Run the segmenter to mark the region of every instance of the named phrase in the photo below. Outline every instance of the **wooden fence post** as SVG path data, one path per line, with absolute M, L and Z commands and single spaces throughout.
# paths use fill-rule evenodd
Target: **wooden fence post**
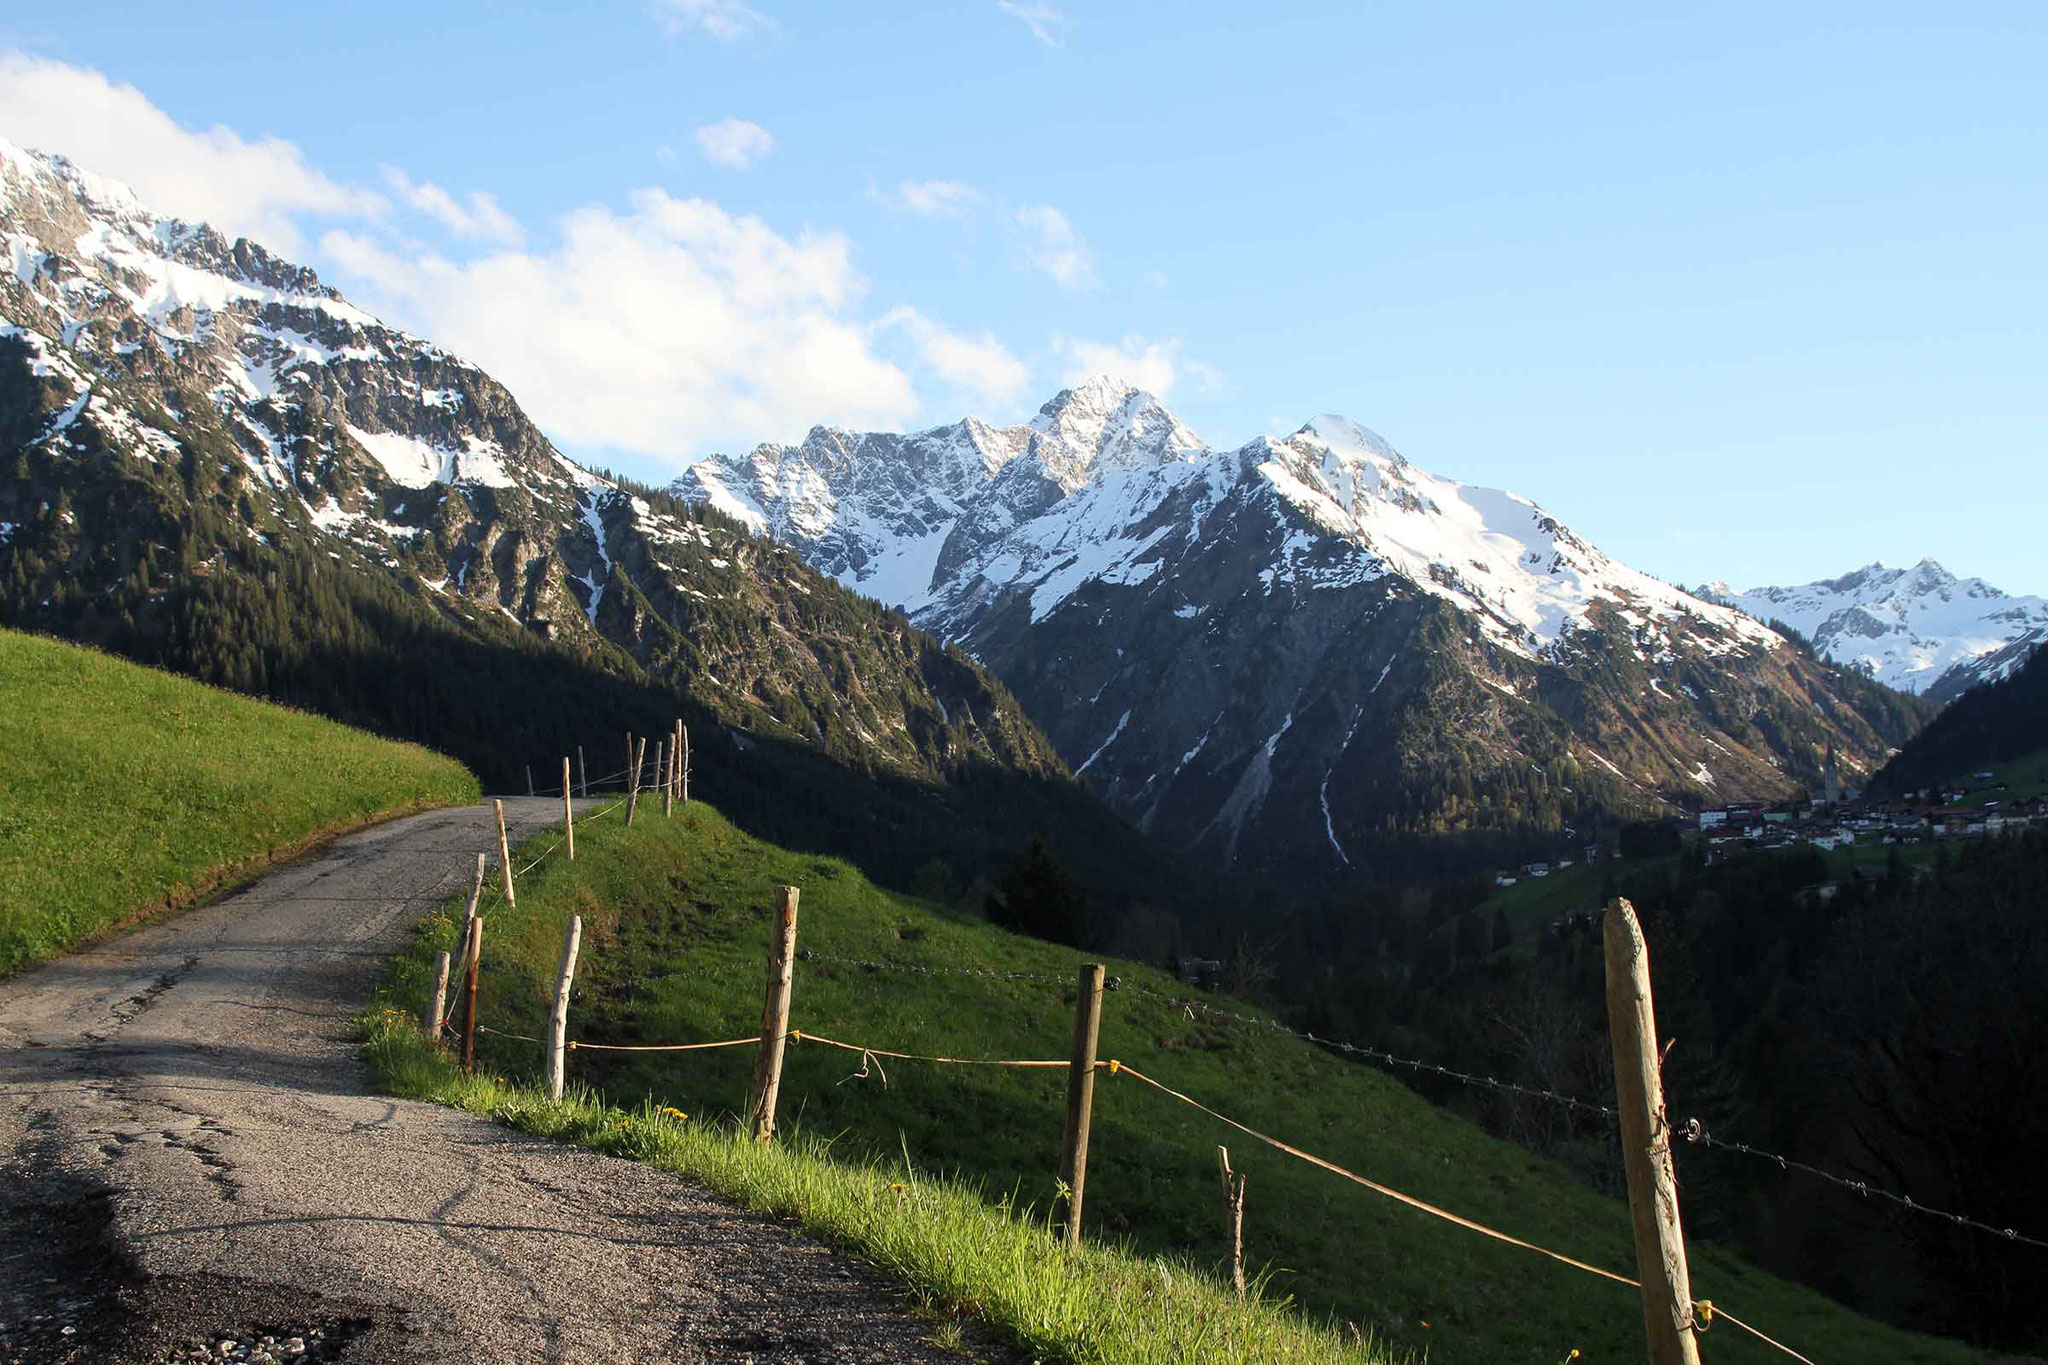
M 565 820 L 565 847 L 568 860 L 573 861 L 575 857 L 574 834 L 574 813 L 571 798 L 569 759 L 564 755 L 562 762 L 563 785 L 562 789 Z
M 630 731 L 626 733 L 626 780 L 630 783 L 634 762 L 634 738 Z
M 663 804 L 664 818 L 673 818 L 675 799 L 675 773 L 678 754 L 672 743 L 667 752 L 666 765 L 660 769 L 663 791 Z
M 686 803 L 685 786 L 685 775 L 687 760 L 687 747 L 684 726 L 679 717 L 675 727 L 675 759 L 672 785 L 675 789 L 678 804 Z
M 560 1101 L 565 1090 L 566 1030 L 571 990 L 580 946 L 581 916 L 572 916 L 564 941 L 553 1006 L 550 1016 L 545 1062 L 547 1084 L 551 1100 Z
M 754 1139 L 772 1141 L 788 1026 L 799 897 L 798 887 L 782 887 L 779 908 L 771 941 L 761 1025 L 761 1040 L 748 1109 Z
M 536 793 L 530 763 L 525 765 L 525 772 L 528 789 L 528 796 L 533 797 Z
M 1246 1293 L 1243 1253 L 1243 1216 L 1246 1176 L 1232 1171 L 1227 1148 L 1219 1145 L 1218 1149 L 1221 1171 L 1223 1195 L 1231 1249 L 1231 1279 L 1239 1301 L 1243 1303 Z
M 475 878 L 468 900 L 463 929 L 463 941 L 466 946 L 469 922 L 476 917 L 486 875 L 487 855 L 480 851 L 477 855 L 477 862 Z
M 587 768 L 585 760 L 584 747 L 579 743 L 577 750 L 578 795 L 584 799 L 588 799 Z
M 484 917 L 478 916 L 470 921 L 466 958 L 466 1006 L 462 1063 L 465 1073 L 473 1073 L 478 1006 L 478 985 Z
M 1652 1365 L 1697 1365 L 1699 1358 L 1692 1327 L 1692 1303 L 1670 1142 L 1672 1134 L 1664 1100 L 1647 947 L 1630 902 L 1619 898 L 1608 901 L 1603 926 L 1607 1001 L 1621 1135 L 1645 1323 Z
M 501 862 L 503 890 L 508 907 L 516 904 L 513 867 L 510 859 L 508 839 L 502 800 L 494 800 Z
M 427 1013 L 423 1021 L 423 1027 L 430 1041 L 439 1040 L 445 1015 L 446 997 L 451 968 L 450 954 L 444 950 L 436 953 L 434 961 L 433 987 Z
M 1082 1212 L 1092 1111 L 1092 1101 L 1105 971 L 1103 964 L 1087 964 L 1079 969 L 1079 986 L 1072 1046 L 1061 1172 L 1065 1209 L 1066 1240 L 1069 1251 L 1077 1249 L 1081 1240 Z
M 666 743 L 665 738 L 662 742 L 657 740 L 654 762 L 648 773 L 648 783 L 650 796 L 657 787 L 665 789 L 667 774 L 664 751 Z M 666 795 L 664 790 L 664 801 Z
M 645 755 L 646 738 L 637 740 L 637 747 L 629 757 L 629 793 L 627 801 L 626 823 L 630 828 L 637 810 L 637 799 L 640 789 L 641 768 Z

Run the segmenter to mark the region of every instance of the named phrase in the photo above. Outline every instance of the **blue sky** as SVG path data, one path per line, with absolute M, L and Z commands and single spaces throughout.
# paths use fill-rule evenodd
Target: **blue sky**
M 1026 416 L 1070 376 L 1108 367 L 1149 383 L 1211 443 L 1233 444 L 1336 410 L 1377 429 L 1427 469 L 1531 496 L 1615 555 L 1674 581 L 1794 582 L 1927 555 L 2016 592 L 2048 592 L 2040 530 L 2048 509 L 2048 175 L 2048 11 L 2036 4 L 1723 6 L 1685 16 L 1643 6 L 932 3 L 903 5 L 660 0 L 578 12 L 463 4 L 68 6 L 0 31 L 14 59 L 0 96 L 0 133 L 126 179 L 166 210 L 221 218 L 315 265 L 348 294 L 490 368 L 570 451 L 655 479 L 702 451 L 797 438 L 812 421 L 891 426 Z

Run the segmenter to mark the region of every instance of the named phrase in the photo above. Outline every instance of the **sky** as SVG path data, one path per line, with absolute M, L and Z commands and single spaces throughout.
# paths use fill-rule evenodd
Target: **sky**
M 212 221 L 312 266 L 353 300 L 483 366 L 573 455 L 658 482 L 702 454 L 799 439 L 813 423 L 884 429 L 1027 417 L 1067 381 L 1107 371 L 1154 390 L 1211 445 L 1234 446 L 1336 411 L 1374 429 L 1427 470 L 1529 496 L 1614 556 L 1676 583 L 1789 584 L 1927 556 L 2013 592 L 2048 593 L 2048 97 L 2048 8 L 2035 3 L 1666 6 L 1494 3 L 1422 5 L 978 0 L 891 4 L 651 0 L 574 7 L 452 3 L 130 5 L 79 1 L 0 21 L 0 135 L 130 182 L 153 208 Z

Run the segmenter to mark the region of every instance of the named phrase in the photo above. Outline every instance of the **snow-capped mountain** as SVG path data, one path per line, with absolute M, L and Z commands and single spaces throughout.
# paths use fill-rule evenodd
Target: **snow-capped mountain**
M 1792 587 L 1761 587 L 1738 593 L 1717 582 L 1701 592 L 1761 619 L 1782 620 L 1810 638 L 1824 658 L 1860 670 L 1893 687 L 1945 702 L 1975 683 L 2003 678 L 2019 666 L 2036 644 L 2048 639 L 2048 598 L 2009 595 L 1977 578 L 1960 579 L 1929 558 L 1909 568 L 1894 569 L 1877 562 L 1840 577 Z
M 1351 870 L 1443 836 L 1491 835 L 1502 847 L 1554 847 L 1610 819 L 1788 790 L 1817 773 L 1827 743 L 1869 768 L 1913 726 L 1912 710 L 1810 661 L 1757 620 L 1617 563 L 1524 497 L 1448 481 L 1414 466 L 1379 436 L 1341 417 L 1319 416 L 1288 437 L 1220 451 L 1204 445 L 1151 395 L 1104 378 L 1060 393 L 1023 426 L 995 427 L 973 419 L 909 436 L 814 429 L 801 443 L 699 462 L 674 488 L 782 537 L 842 581 L 894 604 L 996 668 L 1078 771 L 1131 818 L 1178 843 L 1273 869 Z
M 795 557 L 723 519 L 621 486 L 564 458 L 498 382 L 479 369 L 352 306 L 308 270 L 208 228 L 155 215 L 126 189 L 64 160 L 0 143 L 0 622 L 133 644 L 184 640 L 194 622 L 170 601 L 196 583 L 230 577 L 269 584 L 309 582 L 338 565 L 359 598 L 401 587 L 410 601 L 405 627 L 538 635 L 603 675 L 660 680 L 738 728 L 923 777 L 972 760 L 1048 775 L 1059 769 L 1048 743 L 978 667 L 878 614 Z M 255 655 L 221 666 L 260 680 L 267 665 Z M 368 613 L 392 630 L 386 605 Z

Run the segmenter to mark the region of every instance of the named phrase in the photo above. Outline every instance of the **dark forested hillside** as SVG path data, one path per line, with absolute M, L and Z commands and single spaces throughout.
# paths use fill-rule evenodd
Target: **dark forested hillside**
M 1813 847 L 1705 859 L 1704 846 L 1645 848 L 1601 889 L 1635 903 L 1649 941 L 1673 1122 L 1698 1118 L 1709 1136 L 1782 1154 L 1934 1207 L 2048 1241 L 2048 908 L 2048 829 L 1942 845 L 1931 860 L 1841 880 Z M 1532 1088 L 1611 1102 L 1603 953 L 1595 898 L 1529 932 L 1486 908 L 1487 883 L 1450 884 L 1357 898 L 1291 924 L 1226 971 L 1237 982 L 1291 999 L 1296 1020 L 1324 1036 L 1352 1038 Z M 1854 1194 L 1773 1161 L 1707 1145 L 1679 1143 L 1676 1154 L 1689 1236 L 1726 1245 L 1877 1317 L 2016 1351 L 2048 1349 L 2048 1252 Z M 1610 1127 L 1598 1116 L 1533 1097 L 1461 1085 L 1422 1072 L 1418 1088 L 1500 1132 L 1572 1165 L 1593 1185 L 1614 1191 L 1621 1172 Z
M 1991 764 L 2010 760 L 2048 747 L 2048 650 L 2037 647 L 2022 666 L 2000 681 L 1979 684 L 1962 694 L 1897 754 L 1872 780 L 1873 789 L 1886 795 L 1926 788 Z

